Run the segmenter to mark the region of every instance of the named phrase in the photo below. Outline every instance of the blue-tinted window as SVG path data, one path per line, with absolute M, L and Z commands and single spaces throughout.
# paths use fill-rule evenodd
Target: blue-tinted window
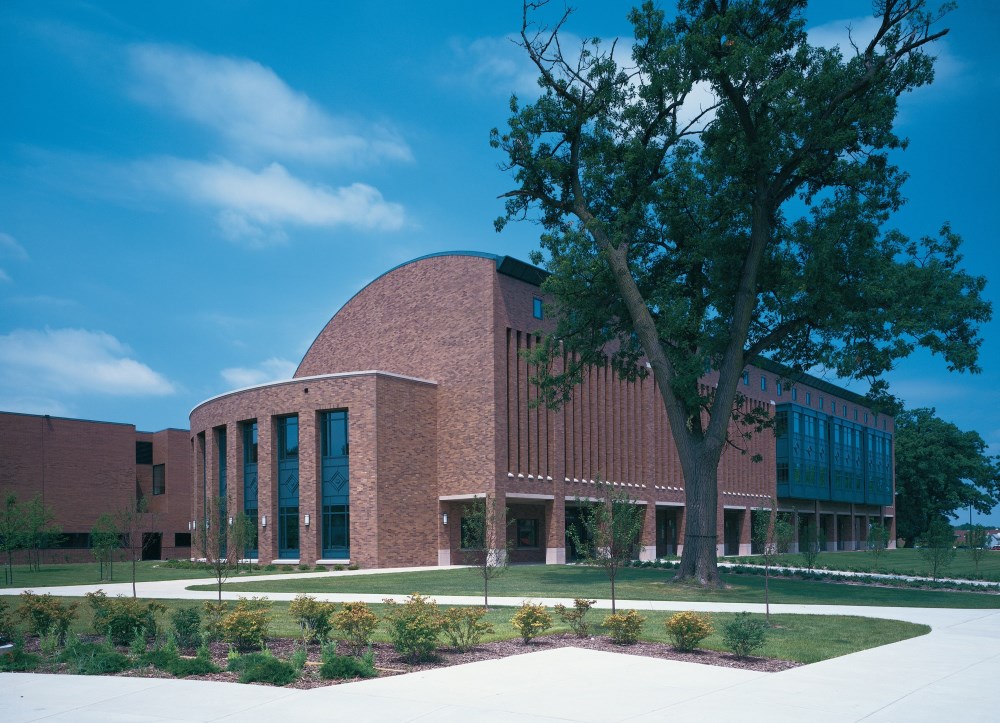
M 818 400 L 818 406 L 820 410 L 824 410 L 824 399 L 821 395 Z M 835 412 L 835 408 L 833 411 Z
M 153 465 L 152 472 L 152 495 L 163 495 L 165 492 L 165 464 L 160 464 L 158 465 Z
M 778 396 L 782 396 L 783 389 L 781 381 L 777 381 L 776 384 L 776 395 Z
M 279 461 L 294 459 L 298 458 L 298 448 L 299 444 L 298 433 L 298 416 L 290 416 L 281 418 L 278 425 L 279 437 L 279 446 L 278 453 Z
M 791 390 L 791 396 L 793 401 L 797 401 L 797 388 L 793 387 Z
M 535 297 L 533 299 L 533 314 L 534 318 L 539 319 L 543 319 L 543 302 L 541 298 Z
M 763 375 L 761 375 L 761 383 L 760 381 L 762 391 L 766 391 L 767 387 L 766 377 Z
M 743 384 L 745 385 L 749 385 L 749 380 L 750 376 L 748 371 L 744 371 L 743 374 Z
M 538 548 L 538 519 L 518 519 L 516 523 L 517 531 L 517 540 L 516 544 L 518 548 Z
M 806 394 L 805 399 L 806 405 L 812 406 L 811 405 L 811 392 L 807 391 Z

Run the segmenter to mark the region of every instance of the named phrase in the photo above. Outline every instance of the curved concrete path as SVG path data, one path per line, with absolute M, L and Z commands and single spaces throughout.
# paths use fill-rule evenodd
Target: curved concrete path
M 563 648 L 436 670 L 305 691 L 177 680 L 0 673 L 0 721 L 173 721 L 258 720 L 435 721 L 720 721 L 933 721 L 957 717 L 985 720 L 995 716 L 1000 696 L 992 686 L 1000 663 L 1000 610 L 772 605 L 772 612 L 841 614 L 900 619 L 931 625 L 931 634 L 779 673 L 761 673 L 572 648 Z M 634 601 L 618 601 L 618 606 L 641 609 L 762 610 L 762 605 Z M 212 598 L 212 593 L 183 590 L 192 580 L 139 584 L 143 597 Z M 44 590 L 63 595 L 80 595 L 98 586 Z M 316 595 L 324 599 L 382 599 L 382 595 Z M 476 603 L 478 598 L 438 596 L 441 604 Z M 493 604 L 520 604 L 521 599 L 493 598 Z M 273 599 L 290 599 L 293 595 L 269 594 Z M 120 592 L 111 586 L 103 586 L 108 595 Z

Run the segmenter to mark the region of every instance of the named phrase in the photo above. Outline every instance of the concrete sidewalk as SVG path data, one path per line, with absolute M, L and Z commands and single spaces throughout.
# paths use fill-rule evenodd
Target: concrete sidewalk
M 928 635 L 778 673 L 770 674 L 572 648 L 562 648 L 472 664 L 305 691 L 256 686 L 159 679 L 0 674 L 0 721 L 180 721 L 318 719 L 369 721 L 713 721 L 731 717 L 746 721 L 931 721 L 957 716 L 985 720 L 995 715 L 1000 697 L 992 686 L 1000 660 L 1000 610 L 772 605 L 771 612 L 855 615 L 906 620 L 932 626 Z M 763 605 L 678 602 L 619 601 L 617 606 L 651 610 L 759 611 Z M 139 584 L 142 597 L 213 598 L 212 593 L 183 590 L 192 580 Z M 477 597 L 435 596 L 441 604 L 476 604 Z M 323 599 L 383 599 L 383 595 L 315 595 Z M 52 588 L 54 594 L 82 594 L 97 586 L 82 586 L 80 591 Z M 491 603 L 520 605 L 521 599 L 493 598 Z M 274 599 L 291 599 L 292 594 L 268 594 Z

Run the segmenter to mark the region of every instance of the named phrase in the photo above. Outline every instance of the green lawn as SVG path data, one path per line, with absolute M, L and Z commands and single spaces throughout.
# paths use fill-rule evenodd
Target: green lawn
M 331 577 L 282 581 L 259 579 L 227 584 L 227 591 L 274 592 L 401 594 L 417 592 L 427 595 L 481 595 L 482 584 L 475 571 L 467 569 L 443 569 L 408 573 Z M 874 587 L 772 578 L 770 586 L 771 603 L 967 608 L 1000 608 L 1000 594 L 931 591 Z M 490 596 L 526 598 L 546 597 L 565 598 L 610 598 L 610 586 L 602 569 L 579 566 L 538 565 L 534 566 L 514 566 L 490 585 Z M 618 600 L 635 600 L 750 602 L 763 602 L 764 576 L 724 574 L 723 578 L 729 587 L 724 590 L 709 590 L 672 584 L 673 570 L 629 568 L 621 571 L 616 587 Z M 199 584 L 193 589 L 213 589 Z
M 876 570 L 873 566 L 873 558 L 871 552 L 841 552 L 821 553 L 816 561 L 817 568 L 861 572 L 874 572 L 920 576 L 929 576 L 929 570 L 918 549 L 907 549 L 888 550 L 882 553 Z M 964 579 L 975 577 L 975 567 L 968 550 L 958 549 L 953 561 L 947 568 L 942 576 Z M 987 551 L 979 566 L 979 578 L 1000 582 L 1000 551 Z M 794 566 L 805 566 L 802 554 L 787 554 L 779 557 L 779 564 Z M 759 562 L 759 558 L 740 558 L 740 560 Z M 730 558 L 724 558 L 719 561 L 734 561 Z
M 929 627 L 900 621 L 843 616 L 789 615 L 772 615 L 774 628 L 769 631 L 768 640 L 760 655 L 808 663 L 872 648 L 929 633 Z M 289 615 L 287 602 L 273 602 L 272 617 L 269 634 L 273 637 L 298 637 L 299 629 Z M 519 636 L 510 624 L 514 608 L 493 607 L 485 618 L 494 625 L 495 633 L 484 640 L 515 639 Z M 645 613 L 646 621 L 641 638 L 669 643 L 664 623 L 673 612 Z M 61 602 L 80 604 L 71 630 L 83 634 L 92 633 L 92 614 L 88 603 L 80 598 L 58 597 Z M 725 651 L 722 638 L 722 626 L 734 616 L 724 613 L 712 613 L 711 618 L 716 631 L 702 642 L 699 647 Z M 189 601 L 159 600 L 169 610 L 160 622 L 162 627 L 168 626 L 170 610 L 195 606 Z M 588 615 L 595 633 L 602 633 L 599 623 L 609 611 L 594 610 Z M 553 613 L 555 625 L 549 632 L 570 632 Z M 381 625 L 374 638 L 379 641 L 389 641 L 386 632 Z M 371 605 L 372 610 L 381 617 L 385 605 Z M 16 598 L 5 598 L 15 610 L 19 604 Z M 629 652 L 626 645 L 621 652 Z
M 96 584 L 131 583 L 131 565 L 125 562 L 116 562 L 113 567 L 113 579 L 100 580 L 99 564 L 95 563 L 81 563 L 43 564 L 40 571 L 32 571 L 23 565 L 15 565 L 13 570 L 14 578 L 14 585 L 4 585 L 0 587 L 37 588 L 56 586 Z M 214 579 L 214 575 L 207 571 L 189 568 L 174 568 L 165 565 L 164 561 L 143 561 L 136 564 L 136 582 L 201 578 Z M 258 570 L 251 572 L 241 572 L 239 578 L 255 575 L 276 574 L 299 571 L 295 566 L 278 566 L 277 570 L 270 571 Z M 105 576 L 109 571 L 105 565 Z

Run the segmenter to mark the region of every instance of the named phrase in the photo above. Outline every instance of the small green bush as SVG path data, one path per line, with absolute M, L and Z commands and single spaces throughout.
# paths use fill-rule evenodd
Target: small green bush
M 12 614 L 8 602 L 2 597 L 0 597 L 0 644 L 12 641 L 15 637 L 15 626 Z
M 102 590 L 85 595 L 93 611 L 93 626 L 96 633 L 106 635 L 112 644 L 122 646 L 130 644 L 135 637 L 137 629 L 146 639 L 155 638 L 157 631 L 156 615 L 167 610 L 162 604 L 154 601 L 145 603 L 135 598 L 120 596 L 109 599 Z
M 488 611 L 482 607 L 450 607 L 445 612 L 442 618 L 442 631 L 446 639 L 453 648 L 461 652 L 465 652 L 473 648 L 481 642 L 483 637 L 494 632 L 493 624 L 482 620 Z
M 339 632 L 339 637 L 350 645 L 354 655 L 359 655 L 370 643 L 378 624 L 378 619 L 365 602 L 353 602 L 344 604 L 332 616 L 332 624 Z
M 175 641 L 180 648 L 187 649 L 196 648 L 202 641 L 200 632 L 201 624 L 201 616 L 197 608 L 193 607 L 175 609 L 171 614 L 171 625 Z
M 726 647 L 739 657 L 744 658 L 752 655 L 766 643 L 767 625 L 763 620 L 754 617 L 748 612 L 741 612 L 723 626 L 723 640 Z
M 271 563 L 271 564 L 264 565 L 263 570 L 269 572 L 277 570 L 277 566 L 275 564 Z
M 223 634 L 223 629 L 222 622 L 229 611 L 229 607 L 228 602 L 224 601 L 217 602 L 213 601 L 205 601 L 202 605 L 202 611 L 204 638 L 210 641 L 222 640 Z
M 511 623 L 521 636 L 524 643 L 527 644 L 535 637 L 542 634 L 551 627 L 553 621 L 551 616 L 543 605 L 535 604 L 525 601 L 512 618 Z
M 14 646 L 10 653 L 6 655 L 0 655 L 0 672 L 28 672 L 37 669 L 43 660 L 39 655 L 26 652 L 24 648 L 24 639 L 21 637 L 14 640 L 13 645 Z
M 681 651 L 690 651 L 696 648 L 698 643 L 714 632 L 710 616 L 689 611 L 676 613 L 666 621 L 666 628 L 676 648 Z
M 360 569 L 360 568 L 359 564 L 355 563 L 350 563 L 347 567 L 348 570 L 355 571 Z
M 327 680 L 336 679 L 365 678 L 377 677 L 377 672 L 374 666 L 374 655 L 370 649 L 359 658 L 348 655 L 337 655 L 336 650 L 336 643 L 330 643 L 323 646 L 321 656 L 320 677 Z
M 438 646 L 438 639 L 442 626 L 442 619 L 434 602 L 414 592 L 402 605 L 390 599 L 385 599 L 386 611 L 384 618 L 388 627 L 389 635 L 396 650 L 412 663 L 429 659 L 433 656 Z
M 127 669 L 132 666 L 131 660 L 128 656 L 118 652 L 108 643 L 92 643 L 75 640 L 70 642 L 62 652 L 58 660 L 67 664 L 72 673 L 83 675 L 111 675 Z
M 212 662 L 208 648 L 203 646 L 198 651 L 198 655 L 194 658 L 184 658 L 180 657 L 177 646 L 169 644 L 145 653 L 139 659 L 140 665 L 151 665 L 181 678 L 193 675 L 202 675 L 220 672 L 219 668 Z
M 36 595 L 29 591 L 25 591 L 20 595 L 21 603 L 18 613 L 26 622 L 29 634 L 41 637 L 49 633 L 56 635 L 60 644 L 64 644 L 71 624 L 76 615 L 78 603 L 64 605 L 54 598 L 50 594 Z
M 589 624 L 585 619 L 587 614 L 597 601 L 577 598 L 574 601 L 574 608 L 571 610 L 560 604 L 557 604 L 554 609 L 556 613 L 562 621 L 568 625 L 577 637 L 586 637 L 589 631 Z
M 633 609 L 623 613 L 619 613 L 607 616 L 603 621 L 603 625 L 610 633 L 612 641 L 620 645 L 629 645 L 637 642 L 644 623 L 646 619 Z
M 278 686 L 288 685 L 298 679 L 298 673 L 289 662 L 278 659 L 268 651 L 263 651 L 239 656 L 229 662 L 229 670 L 239 673 L 239 682 L 244 683 L 262 682 Z
M 289 662 L 300 675 L 303 670 L 308 659 L 308 654 L 304 645 L 301 647 L 297 647 L 295 651 L 290 658 Z
M 307 564 L 302 564 L 298 565 L 298 570 L 303 571 L 308 571 L 311 567 Z
M 224 641 L 230 644 L 241 653 L 256 649 L 263 649 L 270 624 L 270 604 L 267 600 L 259 598 L 240 598 L 233 611 L 227 614 L 222 620 L 222 637 Z
M 313 641 L 323 643 L 327 641 L 332 627 L 331 616 L 336 607 L 331 603 L 318 601 L 310 595 L 300 594 L 289 604 L 289 613 L 294 621 L 299 625 L 302 633 L 303 640 L 309 642 Z

